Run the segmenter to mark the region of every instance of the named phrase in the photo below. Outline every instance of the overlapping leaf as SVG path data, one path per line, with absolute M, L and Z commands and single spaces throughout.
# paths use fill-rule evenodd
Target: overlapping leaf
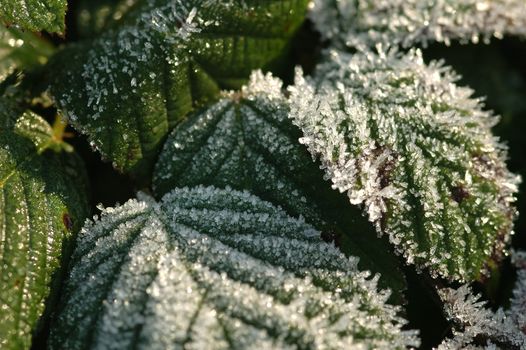
M 316 230 L 302 220 L 289 217 L 284 211 L 246 192 L 216 189 L 212 187 L 176 189 L 166 195 L 158 205 L 150 199 L 132 200 L 123 206 L 105 211 L 101 219 L 86 226 L 79 237 L 71 274 L 57 322 L 52 328 L 51 346 L 56 349 L 104 348 L 109 349 L 155 349 L 178 348 L 213 349 L 251 348 L 344 349 L 365 348 L 396 349 L 419 344 L 414 332 L 399 329 L 405 322 L 396 315 L 398 308 L 385 304 L 387 294 L 377 291 L 376 280 L 368 278 L 368 273 L 357 272 L 355 259 L 346 258 L 331 245 L 324 243 Z
M 38 31 L 45 30 L 51 32 L 56 32 L 63 33 L 65 30 L 65 15 L 67 7 L 67 0 L 0 0 L 0 19 L 4 24 L 17 26 L 30 31 Z
M 375 223 L 380 232 L 385 232 L 409 262 L 432 269 L 433 274 L 460 280 L 479 279 L 488 266 L 499 260 L 510 236 L 515 210 L 512 205 L 517 188 L 518 179 L 507 171 L 505 163 L 506 150 L 493 136 L 490 129 L 498 119 L 483 110 L 478 100 L 470 98 L 472 90 L 454 85 L 455 77 L 450 70 L 435 63 L 425 66 L 418 50 L 405 55 L 394 52 L 359 52 L 353 55 L 333 51 L 319 68 L 313 81 L 308 82 L 299 77 L 295 88 L 291 88 L 294 122 L 305 132 L 301 142 L 307 145 L 312 154 L 320 157 L 328 177 L 332 179 L 335 188 L 348 193 L 351 202 L 364 205 L 371 221 Z
M 382 286 L 389 286 L 395 293 L 398 301 L 405 286 L 404 278 L 398 269 L 398 261 L 390 249 L 387 241 L 378 239 L 374 227 L 363 218 L 361 212 L 349 204 L 347 200 L 331 189 L 329 183 L 323 180 L 323 174 L 304 146 L 297 142 L 302 133 L 290 122 L 288 103 L 281 90 L 282 84 L 280 80 L 269 75 L 263 76 L 261 72 L 256 72 L 251 76 L 250 83 L 239 92 L 230 93 L 214 105 L 199 111 L 177 126 L 168 137 L 155 168 L 153 183 L 154 191 L 159 198 L 174 188 L 199 185 L 230 186 L 237 189 L 246 189 L 262 198 L 282 207 L 292 216 L 300 215 L 321 231 L 324 239 L 334 242 L 347 253 L 360 257 L 360 267 L 382 274 Z
M 48 124 L 41 118 L 29 111 L 18 117 L 4 97 L 0 97 L 0 115 L 2 122 L 0 133 L 0 283 L 0 348 L 5 349 L 29 348 L 33 332 L 39 327 L 38 320 L 44 311 L 47 297 L 56 282 L 54 279 L 60 267 L 62 254 L 67 251 L 68 241 L 74 232 L 79 229 L 88 212 L 82 162 L 74 155 L 66 151 L 67 146 L 60 141 L 53 138 L 53 132 Z
M 88 135 L 94 146 L 119 169 L 132 172 L 139 176 L 146 176 L 164 138 L 170 129 L 195 105 L 215 98 L 220 87 L 238 88 L 254 68 L 271 68 L 284 53 L 289 39 L 303 20 L 307 4 L 307 0 L 239 1 L 217 1 L 201 0 L 185 1 L 143 0 L 121 20 L 121 25 L 105 33 L 99 39 L 70 47 L 57 56 L 51 72 L 54 76 L 54 83 L 51 90 L 59 105 L 77 128 Z
M 492 37 L 501 38 L 505 35 L 526 37 L 526 3 L 522 0 L 446 0 L 442 1 L 430 0 L 315 0 L 311 17 L 323 37 L 333 40 L 334 44 L 341 46 L 361 46 L 365 44 L 372 46 L 378 43 L 408 47 L 419 44 L 426 46 L 428 42 L 443 42 L 448 45 L 454 40 L 464 43 L 471 42 L 476 43 L 480 41 L 488 42 Z

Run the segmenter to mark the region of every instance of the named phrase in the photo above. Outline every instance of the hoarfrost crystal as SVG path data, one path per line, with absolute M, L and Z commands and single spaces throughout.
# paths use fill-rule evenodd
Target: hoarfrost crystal
M 487 349 L 496 348 L 496 343 L 501 348 L 515 348 L 522 349 L 526 348 L 526 341 L 524 312 L 526 311 L 524 290 L 525 276 L 524 253 L 519 253 L 513 257 L 520 266 L 519 276 L 514 293 L 510 310 L 505 311 L 499 308 L 495 313 L 485 306 L 485 302 L 481 301 L 479 296 L 473 294 L 469 286 L 465 285 L 457 289 L 446 288 L 439 291 L 441 297 L 444 303 L 445 312 L 449 320 L 453 322 L 453 338 L 449 338 L 443 341 L 437 350 Z M 476 347 L 477 339 L 486 339 L 486 347 Z
M 377 291 L 377 278 L 370 278 L 369 272 L 357 272 L 355 258 L 346 258 L 332 246 L 321 241 L 319 233 L 302 220 L 289 217 L 280 209 L 245 192 L 204 187 L 177 189 L 167 194 L 160 203 L 132 200 L 121 207 L 106 210 L 99 221 L 88 224 L 81 233 L 73 259 L 71 275 L 66 287 L 63 308 L 51 332 L 51 346 L 57 349 L 81 349 L 89 338 L 92 348 L 121 349 L 133 345 L 140 349 L 193 348 L 198 349 L 269 348 L 361 349 L 365 348 L 396 349 L 419 345 L 415 332 L 401 330 L 404 320 L 397 316 L 398 308 L 385 303 L 389 293 Z

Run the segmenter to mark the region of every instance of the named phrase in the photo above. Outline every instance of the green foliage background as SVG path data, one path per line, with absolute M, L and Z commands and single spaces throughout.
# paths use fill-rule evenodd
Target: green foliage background
M 508 166 L 511 171 L 526 178 L 526 47 L 526 41 L 515 38 L 505 38 L 501 40 L 493 40 L 489 45 L 483 44 L 453 45 L 434 44 L 423 49 L 425 60 L 442 59 L 462 76 L 459 84 L 469 86 L 475 90 L 476 96 L 486 97 L 486 107 L 502 116 L 501 122 L 494 128 L 494 132 L 510 147 Z M 395 258 L 391 251 L 378 267 L 365 256 L 361 258 L 365 268 L 383 272 L 385 265 L 394 266 L 388 286 L 408 284 L 404 295 L 394 293 L 391 302 L 406 302 L 406 317 L 409 321 L 407 328 L 419 329 L 423 348 L 435 347 L 450 330 L 450 326 L 443 316 L 439 299 L 431 286 L 444 282 L 431 279 L 426 273 L 418 274 L 414 267 L 405 265 L 402 259 Z M 87 136 L 79 134 L 69 125 L 66 131 L 75 135 L 67 140 L 84 161 L 89 181 L 91 213 L 97 213 L 99 203 L 105 207 L 114 206 L 134 197 L 136 190 L 146 189 L 149 181 L 140 179 L 146 172 L 142 169 L 131 176 L 115 171 L 111 164 L 101 160 L 99 154 L 94 152 Z M 127 14 L 128 10 L 122 2 L 113 2 L 108 6 L 107 0 L 70 2 L 66 18 L 65 35 L 42 33 L 43 39 L 57 46 L 72 43 L 83 47 L 93 37 L 116 25 L 110 14 L 117 8 Z M 313 29 L 311 22 L 307 21 L 301 25 L 289 44 L 286 57 L 281 57 L 279 63 L 268 65 L 285 83 L 292 84 L 294 64 L 300 64 L 307 73 L 311 72 L 326 44 Z M 351 246 L 368 245 L 363 242 L 353 242 L 341 227 L 352 226 L 365 233 L 365 237 L 372 237 L 376 234 L 367 220 L 353 219 L 352 223 L 346 221 L 343 207 L 348 199 L 343 195 L 314 190 L 312 197 L 325 199 L 317 202 L 326 214 L 341 220 L 329 231 L 337 233 L 328 240 L 337 241 L 346 253 Z M 494 307 L 505 304 L 510 297 L 516 274 L 506 258 L 502 265 L 496 268 L 490 280 L 475 284 L 476 289 L 482 293 Z M 521 214 L 515 224 L 515 234 L 512 245 L 516 249 L 526 249 L 526 216 Z M 57 110 L 46 101 L 32 101 L 31 109 L 43 116 L 52 124 Z M 48 321 L 44 318 L 33 338 L 33 349 L 45 348 L 48 335 Z M 524 182 L 520 188 L 517 205 L 519 212 L 526 213 L 526 191 Z M 237 87 L 241 84 L 236 79 L 220 81 L 220 87 Z M 36 69 L 30 72 L 29 78 L 48 79 L 46 73 Z M 318 189 L 322 187 L 321 173 L 317 173 L 309 186 Z M 383 239 L 376 241 L 375 254 L 388 245 Z M 25 87 L 37 94 L 42 89 L 37 83 Z M 53 27 L 29 28 L 62 31 L 56 23 Z M 151 154 L 157 155 L 161 149 L 159 140 Z M 297 137 L 297 130 L 288 130 L 290 137 Z M 248 72 L 259 65 L 255 63 L 244 70 Z M 258 184 L 250 183 L 242 188 L 255 188 Z M 64 79 L 64 90 L 69 88 L 68 79 Z M 38 63 L 29 62 L 22 64 L 31 67 Z M 316 173 L 313 167 L 303 171 Z M 405 278 L 398 278 L 400 268 Z M 308 213 L 298 210 L 299 214 L 308 216 Z M 192 180 L 181 185 L 193 185 Z M 306 152 L 302 157 L 309 157 Z M 147 166 L 153 167 L 150 161 Z

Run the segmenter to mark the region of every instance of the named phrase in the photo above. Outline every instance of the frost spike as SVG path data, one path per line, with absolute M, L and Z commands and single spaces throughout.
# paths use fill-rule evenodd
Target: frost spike
M 464 285 L 457 289 L 446 288 L 438 291 L 444 303 L 444 309 L 446 316 L 453 324 L 453 337 L 445 339 L 436 350 L 484 349 L 495 349 L 499 348 L 522 349 L 526 348 L 525 320 L 524 316 L 525 308 L 524 300 L 525 296 L 524 281 L 525 283 L 524 252 L 514 253 L 513 258 L 519 269 L 519 277 L 514 290 L 511 309 L 506 311 L 501 308 L 494 312 L 482 301 L 480 295 L 475 295 L 468 285 Z M 486 340 L 485 347 L 474 345 L 480 343 L 480 339 Z

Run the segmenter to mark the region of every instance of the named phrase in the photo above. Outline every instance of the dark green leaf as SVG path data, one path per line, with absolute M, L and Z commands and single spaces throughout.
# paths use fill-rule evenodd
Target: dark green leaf
M 269 69 L 278 62 L 285 52 L 290 37 L 302 22 L 307 4 L 307 0 L 239 1 L 186 1 L 146 0 L 139 3 L 121 22 L 120 26 L 105 33 L 97 39 L 70 47 L 59 54 L 51 68 L 54 82 L 51 90 L 59 106 L 81 132 L 86 133 L 93 145 L 120 170 L 131 172 L 140 177 L 147 177 L 152 163 L 168 131 L 197 104 L 215 99 L 220 87 L 237 88 L 245 81 L 251 71 L 256 68 Z

